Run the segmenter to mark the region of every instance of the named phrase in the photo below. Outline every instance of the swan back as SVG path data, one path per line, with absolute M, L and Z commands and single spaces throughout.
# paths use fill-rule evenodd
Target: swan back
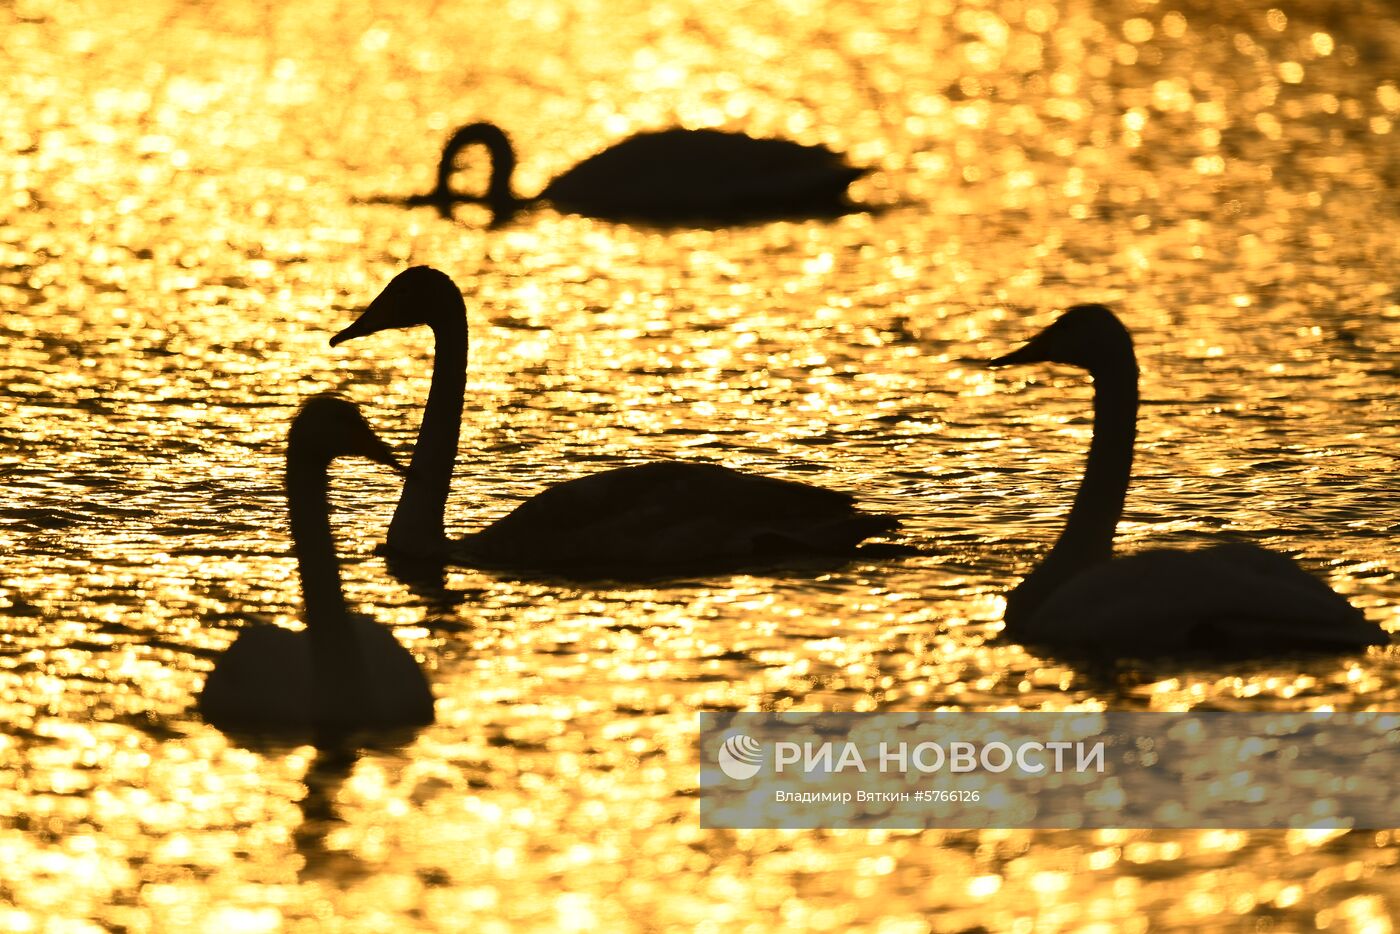
M 1273 652 L 1295 649 L 1340 649 L 1386 644 L 1386 634 L 1347 601 L 1286 556 L 1245 543 L 1232 543 L 1198 550 L 1151 550 L 1101 563 L 1075 576 L 1052 594 L 1015 634 L 1027 643 L 1046 643 L 1129 656 L 1207 652 L 1221 654 Z
M 848 185 L 869 170 L 849 166 L 841 155 L 826 148 L 711 129 L 688 130 L 679 128 L 636 135 L 588 158 L 552 181 L 539 196 L 561 208 L 601 217 L 667 220 L 738 217 L 830 210 L 843 196 Z
M 211 670 L 198 700 L 198 709 L 206 721 L 223 730 L 307 735 L 319 730 L 331 734 L 363 729 L 387 729 L 432 723 L 434 718 L 432 692 L 417 662 L 382 624 L 356 615 L 349 620 L 347 643 L 355 654 L 353 688 L 343 697 L 318 689 L 312 643 L 305 633 L 270 625 L 258 625 L 244 629 Z
M 859 511 L 850 495 L 791 481 L 747 474 L 714 464 L 677 462 L 659 462 L 615 469 L 557 484 L 521 504 L 512 512 L 466 542 L 467 559 L 480 566 L 524 567 L 574 576 L 649 577 L 669 573 L 701 573 L 774 566 L 795 560 L 850 555 L 863 539 L 898 529 L 898 519 Z

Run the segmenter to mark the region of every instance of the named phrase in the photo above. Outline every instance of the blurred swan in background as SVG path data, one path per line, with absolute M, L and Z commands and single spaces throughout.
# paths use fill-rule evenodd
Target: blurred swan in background
M 1289 557 L 1248 544 L 1230 543 L 1198 550 L 1151 550 L 1124 557 L 1113 556 L 1113 540 L 1130 480 L 1138 402 L 1138 369 L 1130 333 L 1107 307 L 1095 304 L 1074 306 L 1020 349 L 991 361 L 992 367 L 1050 361 L 1088 370 L 1094 385 L 1094 428 L 1084 476 L 1060 538 L 1038 566 L 1006 595 L 1004 635 L 1024 643 L 1067 647 L 1122 656 L 1144 656 L 1181 653 L 1272 654 L 1292 649 L 1341 651 L 1389 643 L 1387 634 L 1328 586 L 1300 569 Z
M 758 139 L 744 134 L 710 129 L 671 129 L 636 134 L 588 158 L 554 179 L 536 196 L 526 199 L 515 195 L 511 180 L 518 160 L 506 134 L 493 124 L 481 122 L 459 128 L 448 140 L 438 166 L 436 185 L 431 192 L 406 199 L 408 205 L 430 205 L 449 218 L 455 203 L 481 203 L 493 212 L 493 225 L 506 222 L 522 209 L 544 200 L 562 212 L 610 219 L 669 224 L 729 223 L 765 219 L 837 215 L 859 209 L 845 199 L 848 185 L 869 170 L 850 166 L 842 155 L 820 145 L 806 145 L 782 139 Z M 460 151 L 478 143 L 490 152 L 491 170 L 485 195 L 460 194 L 450 187 Z
M 569 576 L 629 578 L 761 568 L 811 557 L 851 556 L 863 539 L 897 529 L 898 519 L 860 512 L 851 496 L 797 482 L 745 474 L 713 463 L 660 462 L 619 468 L 557 484 L 531 498 L 487 528 L 454 542 L 444 534 L 444 513 L 456 456 L 465 390 L 468 345 L 466 307 L 455 283 L 441 271 L 420 265 L 398 274 L 357 320 L 329 340 L 332 345 L 388 329 L 431 327 L 435 341 L 435 362 L 431 385 L 404 490 L 390 526 L 386 548 L 392 553 L 481 567 L 536 571 Z
M 198 698 L 197 707 L 206 720 L 220 729 L 299 733 L 310 732 L 344 733 L 357 730 L 421 725 L 433 722 L 433 698 L 427 681 L 412 654 L 381 624 L 349 613 L 342 590 L 329 513 L 327 470 L 333 458 L 358 455 L 402 470 L 351 402 L 324 394 L 308 400 L 292 421 L 287 448 L 286 484 L 292 537 L 302 587 L 304 631 L 296 632 L 269 624 L 246 627 L 217 661 Z

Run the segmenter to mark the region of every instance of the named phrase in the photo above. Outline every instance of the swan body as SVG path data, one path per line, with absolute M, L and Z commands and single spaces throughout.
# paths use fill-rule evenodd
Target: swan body
M 197 707 L 206 720 L 220 729 L 278 733 L 343 732 L 422 725 L 433 721 L 433 700 L 429 684 L 414 658 L 385 627 L 347 612 L 330 528 L 327 471 L 331 459 L 354 454 L 397 467 L 388 450 L 350 402 L 331 396 L 317 396 L 308 401 L 293 420 L 287 451 L 287 488 L 293 540 L 303 592 L 305 630 L 297 632 L 266 624 L 245 628 L 217 661 L 198 698 Z
M 421 725 L 432 722 L 432 698 L 424 676 L 416 661 L 383 625 L 360 615 L 349 616 L 343 636 L 354 655 L 351 663 L 361 671 L 339 704 L 327 704 L 317 691 L 311 640 L 304 634 L 273 625 L 258 625 L 245 629 L 219 660 L 201 693 L 198 707 L 205 719 L 219 728 L 271 732 L 309 733 L 326 726 L 343 730 Z
M 869 170 L 848 165 L 843 156 L 826 147 L 710 129 L 671 129 L 636 134 L 588 158 L 554 179 L 534 198 L 522 198 L 513 193 L 512 178 L 517 159 L 507 135 L 491 123 L 475 123 L 458 129 L 444 147 L 433 191 L 407 199 L 410 205 L 432 205 L 446 218 L 458 202 L 484 203 L 493 212 L 493 223 L 503 223 L 520 210 L 543 200 L 561 211 L 614 220 L 629 220 L 665 224 L 728 223 L 774 218 L 836 215 L 853 209 L 845 195 L 848 185 Z M 475 144 L 487 147 L 493 166 L 485 195 L 458 194 L 450 187 L 459 152 Z
M 389 552 L 481 567 L 535 571 L 579 577 L 638 577 L 764 567 L 807 557 L 850 556 L 862 539 L 898 528 L 897 519 L 860 511 L 850 496 L 797 482 L 751 475 L 708 463 L 662 462 L 619 468 L 561 483 L 540 493 L 488 528 L 453 542 L 444 533 L 443 520 L 460 431 L 467 356 L 466 310 L 460 292 L 448 276 L 430 267 L 415 267 L 400 273 L 352 324 L 331 338 L 331 345 L 383 330 L 427 326 L 435 333 L 436 357 L 432 382 L 405 487 L 389 529 L 387 545 Z
M 1197 550 L 1154 549 L 1124 557 L 1113 556 L 1113 539 L 1130 480 L 1138 400 L 1138 372 L 1131 336 L 1115 316 L 1103 305 L 1074 306 L 1021 349 L 992 361 L 993 366 L 1052 361 L 1086 369 L 1095 380 L 1094 433 L 1084 477 L 1062 534 L 1041 563 L 1006 595 L 1005 636 L 1025 642 L 1124 656 L 1144 656 L 1197 653 L 1266 654 L 1289 650 L 1339 651 L 1389 643 L 1387 634 L 1337 593 L 1301 569 L 1291 558 L 1250 544 L 1228 543 Z
M 458 561 L 475 565 L 598 572 L 635 571 L 644 574 L 754 567 L 808 556 L 849 554 L 867 537 L 888 532 L 898 526 L 891 518 L 859 512 L 852 496 L 792 481 L 753 475 L 706 463 L 656 462 L 610 470 L 560 483 L 536 495 L 486 529 L 462 539 L 454 548 Z

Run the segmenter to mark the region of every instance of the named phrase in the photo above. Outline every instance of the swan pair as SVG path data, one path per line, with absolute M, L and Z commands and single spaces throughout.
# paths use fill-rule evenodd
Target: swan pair
M 388 534 L 389 552 L 414 559 L 588 577 L 628 577 L 740 569 L 800 557 L 849 556 L 864 538 L 896 529 L 897 520 L 856 510 L 851 496 L 800 483 L 750 475 L 712 464 L 670 462 L 621 468 L 563 483 L 546 490 L 484 530 L 454 542 L 444 534 L 444 513 L 459 441 L 467 358 L 466 310 L 459 291 L 446 274 L 418 266 L 398 275 L 354 323 L 331 339 L 331 345 L 390 328 L 431 327 L 437 344 L 434 374 L 410 468 L 404 472 L 352 403 L 330 396 L 313 397 L 295 417 L 288 437 L 286 481 L 293 542 L 302 584 L 304 632 L 272 626 L 247 627 L 218 660 L 198 698 L 198 709 L 210 723 L 223 729 L 339 737 L 361 730 L 422 725 L 433 721 L 432 691 L 413 657 L 383 626 L 349 613 L 343 596 L 329 518 L 327 467 L 338 456 L 363 456 L 407 474 Z
M 669 462 L 622 468 L 562 483 L 538 495 L 481 532 L 450 542 L 442 529 L 459 434 L 467 357 L 466 309 L 452 279 L 426 266 L 400 273 L 354 322 L 330 339 L 333 345 L 388 329 L 428 326 L 435 334 L 436 354 L 433 378 L 408 477 L 388 534 L 389 551 L 486 567 L 541 570 L 571 576 L 629 576 L 743 568 L 796 555 L 851 555 L 863 539 L 895 530 L 897 519 L 860 512 L 849 496 L 802 484 L 748 475 L 714 465 Z M 1086 368 L 1095 381 L 1096 429 L 1082 485 L 1061 538 L 1039 566 L 1007 595 L 1006 634 L 1021 641 L 1136 656 L 1193 652 L 1254 653 L 1292 649 L 1348 649 L 1389 642 L 1384 632 L 1338 595 L 1283 556 L 1246 544 L 1227 544 L 1199 551 L 1156 550 L 1114 559 L 1112 542 L 1130 479 L 1137 409 L 1137 365 L 1130 335 L 1112 312 L 1099 304 L 1073 307 L 1025 347 L 991 362 L 993 366 L 1055 361 Z
M 521 210 L 544 201 L 561 211 L 612 220 L 639 221 L 663 225 L 727 223 L 783 218 L 834 216 L 854 209 L 844 196 L 848 185 L 869 170 L 850 166 L 841 155 L 825 147 L 718 130 L 677 128 L 636 134 L 588 158 L 554 179 L 536 196 L 524 199 L 513 192 L 512 177 L 518 159 L 506 134 L 494 124 L 478 122 L 460 128 L 448 139 L 439 162 L 435 187 L 430 192 L 405 199 L 408 206 L 429 205 L 449 218 L 456 203 L 480 203 L 491 210 L 493 226 L 505 223 Z M 480 144 L 490 154 L 491 170 L 485 194 L 474 195 L 455 192 L 451 185 L 460 151 Z

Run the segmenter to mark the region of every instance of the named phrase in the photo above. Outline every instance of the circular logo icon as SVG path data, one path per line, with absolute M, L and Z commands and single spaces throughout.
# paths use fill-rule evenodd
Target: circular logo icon
M 744 780 L 755 776 L 762 767 L 763 759 L 762 748 L 758 742 L 745 734 L 735 734 L 726 739 L 718 753 L 718 764 L 725 775 L 734 780 Z

